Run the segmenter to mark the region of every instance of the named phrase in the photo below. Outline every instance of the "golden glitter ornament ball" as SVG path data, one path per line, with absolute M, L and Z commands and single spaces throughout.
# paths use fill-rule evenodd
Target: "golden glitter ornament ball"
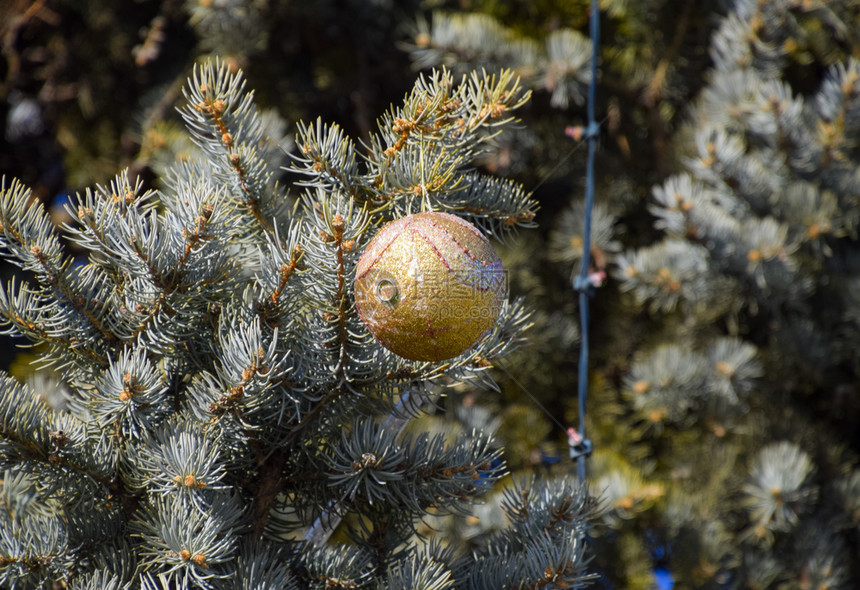
M 489 241 L 475 226 L 454 215 L 440 212 L 427 212 L 407 216 L 383 226 L 369 244 L 358 262 L 354 286 L 356 308 L 365 325 L 381 344 L 399 356 L 412 360 L 437 362 L 457 356 L 468 350 L 496 324 L 506 298 L 506 284 L 501 262 Z

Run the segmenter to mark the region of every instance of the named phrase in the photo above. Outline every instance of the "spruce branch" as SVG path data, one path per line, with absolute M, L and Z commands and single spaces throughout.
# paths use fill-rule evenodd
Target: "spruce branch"
M 464 570 L 460 582 L 464 587 L 479 589 L 518 587 L 536 588 L 555 587 L 569 587 L 587 583 L 596 577 L 585 573 L 586 560 L 584 538 L 585 515 L 593 511 L 594 507 L 586 489 L 569 478 L 561 478 L 550 486 L 531 477 L 515 481 L 505 494 L 504 509 L 512 520 L 512 526 L 489 540 L 486 547 L 478 551 L 474 563 Z
M 236 558 L 239 528 L 241 524 L 242 512 L 239 500 L 235 495 L 218 495 L 212 504 L 211 512 L 205 513 L 193 507 L 188 500 L 178 494 L 152 496 L 130 523 L 131 538 L 139 543 L 138 553 L 142 567 L 152 572 L 159 572 L 169 582 L 185 587 L 193 585 L 204 588 L 215 588 L 218 580 L 227 579 L 231 574 L 222 567 Z
M 815 467 L 809 455 L 793 443 L 785 441 L 769 445 L 760 451 L 751 466 L 748 483 L 744 487 L 744 503 L 748 509 L 751 522 L 748 534 L 752 539 L 765 544 L 773 543 L 775 533 L 786 532 L 798 524 L 800 515 L 811 508 L 817 499 L 819 489 L 810 481 Z
M 384 579 L 385 588 L 420 588 L 428 590 L 447 590 L 455 588 L 455 582 L 452 573 L 444 563 L 440 563 L 433 560 L 415 556 L 411 559 L 395 563 L 387 569 Z
M 151 364 L 143 348 L 125 349 L 117 359 L 111 359 L 108 367 L 92 386 L 86 403 L 94 422 L 104 431 L 112 433 L 118 442 L 128 437 L 137 438 L 148 432 L 172 412 L 173 406 L 163 374 Z
M 19 326 L 27 333 L 50 342 L 58 349 L 67 348 L 79 350 L 78 356 L 92 358 L 102 362 L 106 347 L 116 344 L 114 335 L 103 321 L 109 305 L 98 297 L 99 293 L 87 292 L 88 298 L 79 292 L 81 285 L 88 284 L 63 250 L 52 223 L 43 206 L 32 198 L 30 191 L 14 180 L 7 191 L 4 177 L 0 184 L 0 250 L 4 251 L 12 262 L 24 270 L 33 272 L 40 284 L 37 288 L 25 283 L 16 295 L 13 281 L 8 287 L 0 287 L 0 312 L 7 323 Z
M 441 371 L 454 383 L 475 378 L 482 386 L 493 389 L 498 388 L 489 372 L 495 358 L 501 358 L 525 343 L 524 332 L 532 327 L 532 312 L 526 305 L 524 298 L 518 298 L 505 304 L 499 319 L 491 331 L 477 343 L 473 349 L 438 367 L 427 367 L 423 373 L 429 380 Z
M 448 448 L 442 435 L 398 438 L 398 431 L 380 428 L 370 421 L 354 423 L 338 445 L 332 447 L 327 472 L 330 483 L 346 501 L 342 509 L 357 502 L 359 506 L 386 503 L 409 507 L 414 512 L 426 512 L 432 507 L 436 510 L 457 510 L 456 503 L 474 495 L 479 482 L 489 485 L 500 476 L 502 467 L 493 465 L 500 452 L 492 449 L 492 440 L 475 432 L 459 441 L 458 445 Z M 426 457 L 435 457 L 431 462 L 421 459 Z
M 493 235 L 517 225 L 527 226 L 532 222 L 536 207 L 530 196 L 514 185 L 476 174 L 470 169 L 475 159 L 491 147 L 493 139 L 501 130 L 515 122 L 512 113 L 528 100 L 529 94 L 510 70 L 464 76 L 456 85 L 452 72 L 434 69 L 428 76 L 421 76 L 401 106 L 393 107 L 379 119 L 377 132 L 371 136 L 363 158 L 358 159 L 352 142 L 337 125 L 327 125 L 318 120 L 313 124 L 299 123 L 298 144 L 300 154 L 292 164 L 292 170 L 309 178 L 298 183 L 319 191 L 340 191 L 360 205 L 367 205 L 369 214 L 383 209 L 391 217 L 423 210 L 445 210 L 459 212 L 480 222 Z
M 736 338 L 725 337 L 714 340 L 706 351 L 710 364 L 711 369 L 707 387 L 713 393 L 734 403 L 752 393 L 759 378 L 763 376 L 764 371 L 761 361 L 757 358 L 758 354 L 756 347 L 749 343 Z
M 104 268 L 106 273 L 114 275 L 131 264 L 140 264 L 139 258 L 133 255 L 132 246 L 127 238 L 129 226 L 137 223 L 137 219 L 152 215 L 157 205 L 153 191 L 143 191 L 142 181 L 138 178 L 133 184 L 125 173 L 119 173 L 107 186 L 97 185 L 94 190 L 87 189 L 83 195 L 78 195 L 75 205 L 70 204 L 67 208 L 75 223 L 65 227 L 67 238 L 78 246 L 92 253 L 92 262 Z M 141 263 L 140 270 L 145 271 L 149 269 Z
M 449 72 L 435 72 L 418 80 L 401 107 L 392 107 L 360 156 L 347 136 L 333 125 L 301 125 L 295 171 L 304 174 L 304 193 L 286 221 L 286 201 L 273 181 L 274 147 L 267 119 L 259 114 L 240 74 L 217 61 L 195 68 L 185 94 L 190 104 L 180 112 L 200 150 L 199 158 L 176 163 L 155 191 L 123 174 L 76 197 L 65 236 L 87 252 L 84 264 L 72 265 L 40 206 L 19 205 L 29 194 L 16 183 L 0 199 L 3 252 L 37 275 L 35 287 L 14 282 L 0 292 L 0 310 L 9 329 L 50 345 L 50 358 L 60 366 L 66 391 L 51 409 L 31 390 L 4 376 L 0 381 L 0 498 L 9 509 L 0 513 L 0 582 L 32 588 L 60 582 L 71 588 L 345 588 L 421 583 L 429 587 L 458 587 L 465 567 L 440 548 L 417 550 L 414 541 L 420 519 L 436 514 L 460 514 L 504 475 L 500 448 L 478 417 L 459 435 L 402 433 L 410 417 L 433 411 L 442 389 L 473 379 L 492 388 L 492 363 L 520 343 L 530 316 L 521 299 L 505 304 L 500 321 L 473 349 L 446 363 L 416 363 L 397 357 L 374 340 L 355 309 L 353 280 L 361 252 L 380 226 L 393 217 L 420 210 L 448 210 L 474 220 L 490 235 L 509 236 L 513 227 L 533 225 L 536 203 L 519 185 L 477 174 L 474 163 L 529 97 L 511 71 L 465 75 L 457 85 Z M 555 570 L 554 580 L 572 580 L 579 567 L 583 520 L 556 501 L 548 525 L 577 539 L 537 543 L 533 550 Z M 343 516 L 354 547 L 309 546 L 286 541 L 321 516 L 328 524 Z M 525 551 L 516 568 L 533 556 Z
M 108 486 L 115 475 L 117 449 L 105 438 L 81 420 L 69 414 L 56 412 L 47 407 L 34 390 L 6 374 L 0 374 L 0 432 L 5 443 L 16 449 L 12 455 L 26 457 L 28 461 L 36 461 L 88 474 L 93 480 Z
M 757 377 L 761 376 L 761 366 L 756 357 L 757 351 L 752 345 L 733 338 L 724 338 L 713 340 L 705 351 L 691 349 L 688 345 L 661 345 L 634 363 L 625 380 L 625 393 L 644 423 L 659 428 L 665 423 L 689 425 L 699 416 L 710 413 L 721 423 L 735 417 L 744 406 L 744 400 L 754 389 Z
M 58 520 L 45 516 L 33 515 L 21 522 L 15 521 L 9 522 L 5 517 L 0 520 L 0 577 L 0 582 L 9 587 L 39 588 L 51 580 L 61 577 L 74 566 L 74 558 L 65 530 Z
M 695 303 L 708 295 L 711 285 L 711 272 L 709 255 L 705 248 L 682 240 L 667 239 L 656 245 L 618 256 L 616 276 L 621 282 L 621 290 L 633 292 L 638 303 L 648 302 L 652 311 L 671 311 L 681 302 Z
M 622 459 L 618 461 L 612 461 L 612 470 L 606 472 L 595 478 L 591 485 L 601 488 L 601 505 L 605 507 L 601 514 L 601 519 L 612 528 L 620 528 L 623 522 L 633 519 L 638 515 L 645 513 L 657 503 L 666 493 L 665 486 L 657 482 L 648 479 L 638 470 Z M 605 457 L 596 456 L 597 462 L 608 462 Z
M 583 232 L 585 212 L 585 205 L 583 201 L 577 201 L 573 206 L 564 210 L 551 234 L 548 247 L 550 259 L 557 262 L 574 263 L 572 276 L 578 274 L 584 246 Z M 589 255 L 594 269 L 605 270 L 610 262 L 620 253 L 621 245 L 616 237 L 618 219 L 613 215 L 600 203 L 596 203 L 593 208 L 591 222 L 591 251 Z
M 309 547 L 301 553 L 299 570 L 302 582 L 309 588 L 313 590 L 351 590 L 364 586 L 374 579 L 374 574 L 367 555 L 363 550 L 355 546 L 347 545 L 336 549 L 324 546 L 320 547 Z
M 246 229 L 252 233 L 273 231 L 272 219 L 277 218 L 282 208 L 271 194 L 272 173 L 269 169 L 267 159 L 269 146 L 264 140 L 262 122 L 253 101 L 253 92 L 245 92 L 246 82 L 241 72 L 233 73 L 218 60 L 195 67 L 188 86 L 182 91 L 188 103 L 180 112 L 195 142 L 207 156 L 217 178 L 227 184 L 231 197 L 251 215 L 253 222 Z
M 551 104 L 558 108 L 567 108 L 571 101 L 581 106 L 585 101 L 585 89 L 591 81 L 591 71 L 588 65 L 592 57 L 592 43 L 578 32 L 568 29 L 560 29 L 548 34 L 546 41 L 547 62 L 538 83 L 552 93 Z
M 258 2 L 249 3 L 233 0 L 211 3 L 188 0 L 183 3 L 188 15 L 188 24 L 193 28 L 199 39 L 201 47 L 208 51 L 222 55 L 243 56 L 265 48 L 269 40 L 267 21 L 270 17 L 267 4 Z
M 823 190 L 812 183 L 798 181 L 787 187 L 774 205 L 774 213 L 787 222 L 789 230 L 788 243 L 797 243 L 823 256 L 829 256 L 832 252 L 829 245 L 825 240 L 829 237 L 841 237 L 845 235 L 847 221 L 841 211 L 836 195 L 827 189 Z
M 794 552 L 799 562 L 795 566 L 796 576 L 800 579 L 807 580 L 818 587 L 847 587 L 851 584 L 852 577 L 850 550 L 845 540 L 820 523 L 809 523 L 800 530 L 800 540 Z
M 126 455 L 128 481 L 136 487 L 155 495 L 179 495 L 187 499 L 194 508 L 204 513 L 211 508 L 213 497 L 230 488 L 225 482 L 226 474 L 225 457 L 215 433 L 211 431 L 201 431 L 192 423 L 180 423 L 175 419 L 159 428 L 155 429 Z
M 121 529 L 120 508 L 108 488 L 113 490 L 112 473 L 106 471 L 112 463 L 110 451 L 93 444 L 97 438 L 91 436 L 74 420 L 65 415 L 59 419 L 39 401 L 35 394 L 4 374 L 0 386 L 0 405 L 5 411 L 0 420 L 3 478 L 0 482 L 0 568 L 0 582 L 11 587 L 39 587 L 51 580 L 63 578 L 78 568 L 77 553 L 116 539 Z
M 132 186 L 122 174 L 108 187 L 102 187 L 78 197 L 78 205 L 69 209 L 77 223 L 68 229 L 70 238 L 93 252 L 90 264 L 84 267 L 84 271 L 103 278 L 102 291 L 114 301 L 109 318 L 119 338 L 128 344 L 141 340 L 170 357 L 187 357 L 189 351 L 177 349 L 175 342 L 194 338 L 210 303 L 231 290 L 237 279 L 235 261 L 227 255 L 226 246 L 231 240 L 231 209 L 225 202 L 223 191 L 215 188 L 198 166 L 179 167 L 176 178 L 168 183 L 177 193 L 163 196 L 164 212 L 159 212 L 155 193 L 148 192 L 138 196 L 140 182 Z M 202 286 L 209 286 L 209 292 L 203 295 Z
M 71 582 L 67 587 L 71 590 L 124 590 L 128 587 L 128 583 L 123 581 L 123 578 L 113 573 L 106 570 L 95 570 L 95 571 L 74 577 Z
M 353 382 L 360 383 L 375 380 L 371 362 L 380 355 L 380 351 L 368 348 L 369 337 L 356 312 L 350 277 L 353 277 L 360 253 L 357 246 L 370 221 L 366 211 L 340 193 L 328 194 L 318 189 L 313 200 L 309 195 L 305 197 L 307 220 L 313 237 L 305 243 L 307 266 L 304 299 L 307 312 L 307 332 L 300 337 L 309 338 L 305 362 L 312 372 L 311 379 L 326 388 L 347 389 L 353 387 Z
M 852 57 L 845 63 L 838 64 L 828 72 L 815 99 L 816 111 L 821 120 L 818 129 L 822 144 L 827 151 L 826 155 L 827 161 L 842 161 L 848 157 L 848 153 L 857 146 L 856 133 L 860 127 L 860 61 Z
M 732 248 L 740 232 L 740 225 L 734 214 L 743 207 L 734 196 L 718 189 L 713 189 L 696 180 L 688 173 L 670 176 L 661 186 L 655 186 L 652 190 L 654 204 L 649 207 L 649 211 L 657 217 L 653 225 L 673 238 L 684 239 L 703 245 L 718 256 L 725 256 Z
M 222 396 L 212 409 L 216 415 L 222 401 L 226 404 L 221 410 L 231 407 L 249 428 L 256 429 L 265 424 L 286 424 L 297 414 L 303 388 L 296 383 L 297 368 L 291 351 L 283 352 L 278 351 L 278 330 L 267 334 L 256 317 L 246 324 L 226 316 L 223 322 L 232 329 L 222 331 L 226 334 L 216 355 L 215 378 L 219 384 L 218 389 Z
M 771 217 L 760 219 L 747 219 L 741 226 L 742 241 L 735 263 L 739 266 L 745 263 L 745 271 L 762 291 L 773 289 L 779 291 L 790 289 L 805 290 L 809 286 L 803 281 L 798 279 L 796 271 L 797 265 L 792 255 L 798 245 L 788 242 L 788 226 L 781 224 Z
M 255 307 L 263 323 L 273 329 L 277 327 L 284 329 L 289 325 L 293 313 L 297 311 L 298 293 L 301 283 L 293 276 L 307 268 L 302 261 L 304 249 L 299 242 L 301 230 L 297 224 L 291 224 L 287 231 L 287 237 L 283 242 L 277 229 L 273 235 L 267 236 L 265 247 L 261 247 L 259 257 L 262 262 L 261 267 L 257 272 L 255 280 L 260 287 L 260 291 Z
M 432 71 L 428 77 L 420 77 L 412 92 L 405 99 L 403 107 L 394 108 L 379 120 L 379 132 L 371 138 L 368 162 L 370 184 L 380 205 L 392 201 L 398 212 L 413 212 L 432 208 L 435 195 L 473 198 L 469 206 L 479 208 L 478 212 L 493 213 L 510 225 L 519 222 L 529 223 L 533 216 L 527 212 L 520 218 L 510 219 L 511 215 L 493 212 L 492 191 L 487 194 L 488 203 L 481 203 L 483 192 L 472 187 L 479 178 L 468 169 L 472 162 L 489 144 L 502 127 L 510 125 L 514 120 L 510 113 L 522 106 L 529 97 L 511 71 L 505 70 L 496 75 L 474 73 L 455 86 L 452 74 L 446 70 Z M 469 212 L 466 204 L 454 208 Z M 440 204 L 446 209 L 444 199 Z
M 426 195 L 429 206 L 434 210 L 458 213 L 487 233 L 497 233 L 499 238 L 504 240 L 510 237 L 510 232 L 495 232 L 497 227 L 506 230 L 518 227 L 530 228 L 535 226 L 534 219 L 537 212 L 536 202 L 519 184 L 512 181 L 475 174 L 468 174 L 458 177 L 456 186 L 444 185 L 429 187 Z M 395 204 L 396 210 L 402 210 L 401 204 Z
M 412 44 L 404 44 L 417 70 L 443 65 L 459 73 L 479 66 L 491 71 L 510 69 L 536 87 L 552 92 L 551 102 L 554 107 L 566 108 L 571 101 L 581 104 L 584 100 L 584 90 L 591 78 L 590 70 L 587 66 L 591 58 L 592 46 L 585 36 L 571 29 L 560 29 L 553 31 L 547 36 L 544 49 L 536 40 L 522 37 L 490 16 L 478 13 L 458 14 L 438 11 L 433 14 L 431 24 L 418 20 Z
M 300 586 L 299 578 L 288 565 L 296 559 L 296 552 L 294 548 L 280 544 L 269 543 L 258 538 L 245 541 L 240 545 L 235 573 L 227 587 L 237 590 L 242 590 L 246 588 L 297 590 Z
M 53 226 L 43 206 L 32 195 L 31 191 L 20 183 L 17 179 L 13 179 L 7 190 L 5 175 L 0 181 L 0 240 L 0 248 L 18 266 L 37 275 L 44 283 L 56 285 L 61 278 L 60 274 L 68 265 L 68 260 L 63 251 L 58 237 L 53 230 Z
M 294 158 L 290 169 L 300 174 L 310 176 L 311 180 L 297 182 L 301 186 L 317 187 L 326 190 L 342 190 L 354 199 L 365 198 L 361 187 L 355 185 L 353 180 L 358 174 L 358 163 L 353 142 L 337 124 L 325 125 L 319 117 L 313 125 L 299 122 L 297 136 L 299 155 Z
M 492 69 L 504 67 L 513 68 L 521 75 L 528 76 L 534 74 L 539 51 L 537 41 L 519 39 L 513 32 L 488 15 L 478 13 L 460 14 L 437 11 L 432 14 L 432 24 L 420 19 L 417 23 L 413 43 L 403 45 L 409 52 L 415 69 L 425 69 L 441 65 L 461 71 L 467 71 L 476 63 Z

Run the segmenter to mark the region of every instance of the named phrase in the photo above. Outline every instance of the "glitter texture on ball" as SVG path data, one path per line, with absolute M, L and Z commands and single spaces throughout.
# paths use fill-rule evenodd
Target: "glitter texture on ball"
M 455 215 L 438 212 L 427 212 L 407 216 L 389 223 L 382 228 L 368 245 L 357 266 L 354 287 L 356 308 L 365 325 L 381 344 L 399 356 L 412 360 L 437 362 L 457 356 L 468 350 L 496 324 L 506 297 L 506 285 L 500 259 L 486 237 L 473 225 Z

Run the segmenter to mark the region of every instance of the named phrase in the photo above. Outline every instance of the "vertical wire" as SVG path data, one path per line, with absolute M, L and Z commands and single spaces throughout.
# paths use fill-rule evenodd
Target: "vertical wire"
M 589 338 L 590 311 L 589 307 L 590 289 L 587 288 L 590 262 L 592 213 L 594 200 L 594 164 L 598 135 L 598 129 L 595 117 L 595 110 L 597 75 L 597 65 L 599 41 L 599 0 L 591 0 L 590 25 L 590 34 L 592 43 L 591 78 L 588 91 L 587 104 L 588 125 L 587 129 L 588 155 L 586 173 L 585 210 L 582 263 L 579 280 L 579 295 L 581 326 L 581 340 L 578 381 L 579 433 L 583 441 L 587 440 L 585 419 L 588 382 Z M 586 477 L 586 455 L 582 455 L 577 460 L 578 476 L 580 483 L 584 482 Z

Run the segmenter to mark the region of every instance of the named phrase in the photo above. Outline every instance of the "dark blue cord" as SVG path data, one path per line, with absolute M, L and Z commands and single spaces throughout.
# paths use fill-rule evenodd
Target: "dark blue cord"
M 584 134 L 588 142 L 588 156 L 586 174 L 585 210 L 582 265 L 580 275 L 574 279 L 574 289 L 579 292 L 581 327 L 581 341 L 578 384 L 579 426 L 579 443 L 575 446 L 571 446 L 571 456 L 577 459 L 578 477 L 581 484 L 586 479 L 585 460 L 592 447 L 591 442 L 585 437 L 586 429 L 585 419 L 588 384 L 589 328 L 590 321 L 589 300 L 593 292 L 593 285 L 589 279 L 591 240 L 591 227 L 594 198 L 594 164 L 599 128 L 596 122 L 595 111 L 597 76 L 597 65 L 599 41 L 599 11 L 598 0 L 591 0 L 590 33 L 592 44 L 591 76 L 587 100 L 587 109 L 588 125 Z

